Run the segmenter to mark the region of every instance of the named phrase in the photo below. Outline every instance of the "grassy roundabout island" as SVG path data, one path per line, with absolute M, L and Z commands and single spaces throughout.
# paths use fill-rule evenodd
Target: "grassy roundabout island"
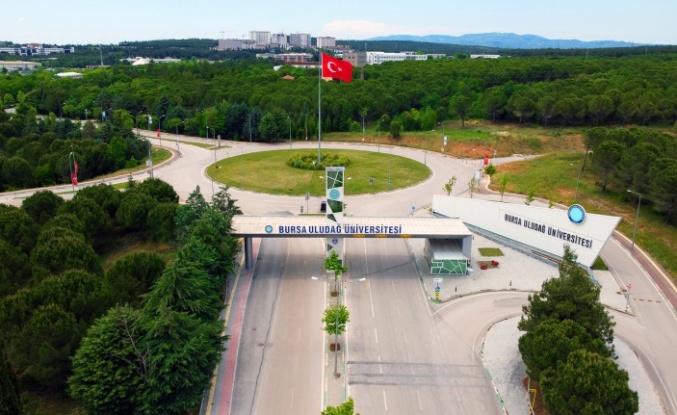
M 309 192 L 313 196 L 324 196 L 324 169 L 310 170 L 288 166 L 286 161 L 297 155 L 305 155 L 311 153 L 317 156 L 317 150 L 307 149 L 297 149 L 295 150 L 277 150 L 243 154 L 234 154 L 207 167 L 207 174 L 216 181 L 237 188 L 255 192 L 296 196 Z M 322 149 L 323 158 L 328 155 L 336 155 L 350 160 L 350 164 L 346 167 L 346 193 L 352 195 L 369 194 L 387 191 L 390 176 L 392 190 L 411 186 L 428 178 L 431 173 L 428 167 L 413 160 L 383 152 L 370 152 L 366 151 Z

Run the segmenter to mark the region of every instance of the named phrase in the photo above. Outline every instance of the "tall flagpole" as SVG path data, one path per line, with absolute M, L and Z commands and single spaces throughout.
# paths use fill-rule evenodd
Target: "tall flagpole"
M 321 91 L 322 69 L 322 52 L 320 52 L 320 63 L 318 77 L 318 164 L 322 163 L 321 148 Z

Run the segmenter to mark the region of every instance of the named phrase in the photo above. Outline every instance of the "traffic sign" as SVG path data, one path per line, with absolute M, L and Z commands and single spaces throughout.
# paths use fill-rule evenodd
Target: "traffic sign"
M 436 286 L 435 289 L 436 292 L 439 292 L 440 291 L 440 287 L 438 286 Z
M 443 278 L 439 277 L 435 277 L 437 278 L 433 278 L 433 282 L 436 283 L 443 283 Z

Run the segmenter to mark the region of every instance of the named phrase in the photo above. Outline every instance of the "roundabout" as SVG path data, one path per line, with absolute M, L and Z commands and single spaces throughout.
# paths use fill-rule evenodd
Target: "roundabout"
M 293 166 L 289 161 L 307 157 L 317 161 L 317 152 L 309 149 L 299 150 L 280 149 L 250 153 L 233 154 L 227 151 L 226 158 L 220 160 L 207 167 L 206 174 L 217 182 L 226 184 L 233 188 L 245 189 L 252 192 L 292 196 L 302 196 L 309 192 L 311 196 L 324 196 L 324 166 L 312 170 Z M 414 186 L 426 180 L 431 174 L 430 169 L 421 163 L 402 156 L 394 155 L 385 148 L 377 148 L 378 152 L 355 150 L 323 150 L 323 159 L 326 167 L 326 160 L 334 156 L 341 160 L 347 160 L 346 174 L 350 177 L 346 182 L 346 193 L 352 195 L 372 194 Z

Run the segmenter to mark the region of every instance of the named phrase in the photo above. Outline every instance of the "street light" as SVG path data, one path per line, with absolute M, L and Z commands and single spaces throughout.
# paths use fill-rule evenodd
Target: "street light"
M 392 152 L 392 147 L 390 147 L 389 165 L 388 178 L 388 190 L 390 190 L 391 186 L 391 170 Z
M 634 250 L 635 242 L 636 235 L 640 210 L 642 197 L 642 194 L 631 190 L 632 189 L 627 189 L 627 193 L 631 193 L 639 196 L 637 207 L 636 215 L 633 234 L 632 243 L 631 249 Z
M 161 114 L 163 115 L 160 115 L 158 123 L 158 135 L 157 133 L 159 140 L 160 145 L 162 148 L 161 131 L 161 126 L 162 118 L 165 117 L 165 114 Z
M 575 190 L 575 193 L 574 202 L 578 201 L 577 200 L 578 188 L 581 175 L 582 172 L 585 165 L 585 158 L 580 168 L 578 174 Z M 588 151 L 585 156 L 587 159 L 587 155 L 590 153 L 592 153 L 592 151 Z

